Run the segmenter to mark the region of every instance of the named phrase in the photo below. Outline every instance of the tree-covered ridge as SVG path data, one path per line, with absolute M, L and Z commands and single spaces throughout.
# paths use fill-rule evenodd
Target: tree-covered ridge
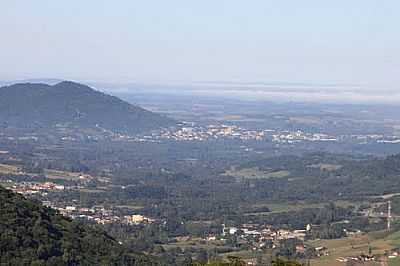
M 2 87 L 0 89 L 0 126 L 8 127 L 31 128 L 43 128 L 52 127 L 56 125 L 65 125 L 82 128 L 101 128 L 115 132 L 130 133 L 136 133 L 168 126 L 176 124 L 173 120 L 130 104 L 118 98 L 102 93 L 82 84 L 65 81 L 54 85 L 25 83 Z
M 0 187 L 0 264 L 3 265 L 158 265 L 160 264 L 143 255 L 131 253 L 124 249 L 119 243 L 104 232 L 100 230 L 83 226 L 60 215 L 53 210 L 43 206 L 36 202 L 26 199 L 22 196 Z

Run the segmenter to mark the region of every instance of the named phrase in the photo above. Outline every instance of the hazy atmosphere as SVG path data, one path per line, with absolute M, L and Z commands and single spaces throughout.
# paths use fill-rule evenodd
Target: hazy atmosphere
M 291 96 L 308 99 L 302 95 L 304 89 L 323 90 L 313 94 L 316 100 L 339 99 L 355 99 L 363 101 L 400 101 L 400 96 L 392 94 L 397 91 L 400 80 L 400 36 L 398 28 L 400 21 L 398 14 L 400 3 L 394 0 L 382 1 L 361 0 L 353 1 L 319 1 L 315 0 L 295 1 L 211 1 L 130 1 L 126 0 L 114 1 L 52 1 L 40 0 L 36 1 L 6 0 L 0 2 L 0 33 L 2 37 L 0 53 L 0 80 L 19 80 L 37 78 L 53 78 L 92 82 L 156 84 L 195 84 L 210 92 L 216 91 L 218 86 L 209 86 L 217 82 L 223 82 L 240 89 L 257 89 L 255 97 L 273 97 L 277 95 L 269 90 L 287 88 L 298 93 Z M 335 88 L 345 94 L 329 95 Z
M 171 0 L 147 1 L 125 0 L 0 0 L 0 265 L 70 266 L 101 265 L 130 266 L 400 266 L 400 0 L 301 0 Z

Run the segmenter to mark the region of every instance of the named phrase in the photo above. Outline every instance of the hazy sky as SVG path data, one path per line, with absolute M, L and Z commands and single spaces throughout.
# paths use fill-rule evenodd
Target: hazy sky
M 378 88 L 383 87 L 397 88 L 400 83 L 400 0 L 336 0 L 332 1 L 310 0 L 247 0 L 161 0 L 157 1 L 115 0 L 0 0 L 0 79 L 51 78 L 73 79 L 77 80 L 157 82 L 226 81 L 276 81 L 357 84 Z

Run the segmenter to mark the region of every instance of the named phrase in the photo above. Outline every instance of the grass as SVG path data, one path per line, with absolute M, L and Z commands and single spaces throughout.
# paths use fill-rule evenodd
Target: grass
M 362 254 L 368 254 L 369 246 L 371 246 L 373 255 L 381 255 L 390 250 L 397 247 L 400 247 L 400 231 L 392 233 L 388 233 L 384 231 L 380 231 L 346 238 L 329 240 L 320 240 L 310 241 L 307 243 L 315 246 L 324 246 L 328 248 L 329 256 L 326 256 L 312 260 L 312 266 L 337 266 L 344 264 L 335 260 L 340 257 L 356 256 Z M 400 258 L 396 258 L 394 259 L 389 259 L 389 265 L 400 265 Z M 362 265 L 380 265 L 377 263 L 371 263 Z
M 238 169 L 233 168 L 229 170 L 228 170 L 223 174 L 226 176 L 232 176 L 236 178 L 255 179 L 260 178 L 258 179 L 265 178 L 265 179 L 272 178 L 281 178 L 286 177 L 290 175 L 290 172 L 285 170 L 279 171 L 265 171 L 261 170 L 257 167 L 254 167 L 250 168 L 245 168 L 237 170 Z
M 400 249 L 400 231 L 396 232 L 390 235 L 386 238 L 389 242 L 390 240 L 391 245 L 395 246 L 393 247 L 399 247 Z
M 79 192 L 88 193 L 103 193 L 106 191 L 99 189 L 80 189 Z
M 309 124 L 321 124 L 322 122 L 321 118 L 314 116 L 300 116 L 298 117 L 290 117 L 289 120 L 295 122 Z
M 314 164 L 309 166 L 309 167 L 314 168 L 318 168 L 323 171 L 325 170 L 326 171 L 333 171 L 338 170 L 343 167 L 342 166 L 342 165 L 335 164 L 319 163 L 321 164 Z
M 144 208 L 143 206 L 139 205 L 118 205 L 114 207 L 120 208 L 124 208 L 134 210 L 139 210 Z
M 55 170 L 51 169 L 47 169 L 46 168 L 45 173 L 46 178 L 51 179 L 60 179 L 72 181 L 74 180 L 78 180 L 80 175 L 82 174 L 78 173 L 75 173 L 64 171 Z
M 388 266 L 396 266 L 400 265 L 400 257 L 399 257 L 392 259 L 388 259 Z
M 75 180 L 79 179 L 80 173 L 75 173 L 64 171 L 45 169 L 45 174 L 46 178 L 53 179 L 74 180 Z M 19 166 L 13 165 L 4 164 L 0 164 L 0 173 L 7 174 L 19 174 L 21 173 L 21 169 Z M 24 174 L 33 175 L 33 174 L 28 173 L 24 173 Z
M 4 164 L 0 164 L 0 173 L 7 174 L 16 174 L 20 172 L 20 168 L 17 166 Z
M 223 259 L 227 259 L 230 256 L 238 257 L 242 259 L 247 259 L 254 258 L 255 254 L 256 253 L 248 250 L 239 250 L 241 251 L 236 251 L 225 253 L 222 256 Z
M 188 240 L 183 240 L 173 243 L 162 245 L 166 250 L 168 250 L 179 247 L 183 249 L 190 248 L 200 249 L 200 248 L 208 250 L 211 250 L 224 248 L 223 246 L 223 242 L 221 241 L 216 241 L 208 242 L 204 240 L 202 240 L 198 238 L 191 238 Z
M 367 234 L 362 234 L 350 237 L 340 239 L 324 240 L 316 240 L 306 242 L 314 247 L 323 246 L 328 247 L 329 255 L 311 260 L 311 266 L 343 266 L 346 264 L 336 260 L 341 257 L 357 256 L 363 254 L 368 254 L 370 246 L 374 255 L 382 255 L 386 252 L 396 247 L 400 247 L 400 231 L 391 233 L 384 231 L 380 231 Z M 166 245 L 164 245 L 164 248 L 168 249 L 176 247 L 187 248 L 187 247 L 211 249 L 219 249 L 222 244 L 217 242 L 211 243 L 200 243 L 195 238 L 190 240 Z M 226 253 L 220 254 L 222 258 L 227 258 L 227 256 L 236 256 L 245 259 L 254 258 L 258 254 L 249 250 L 239 250 Z M 400 257 L 398 258 L 388 259 L 388 265 L 391 266 L 400 265 Z M 267 250 L 266 252 L 258 253 L 265 262 L 272 256 Z M 364 262 L 363 266 L 378 266 L 382 264 L 379 262 Z
M 311 203 L 299 202 L 296 202 L 292 203 L 278 203 L 266 204 L 271 211 L 271 213 L 278 213 L 292 211 L 296 211 L 301 210 L 307 208 L 319 208 L 324 206 L 324 204 L 322 203 Z
M 296 211 L 301 210 L 307 208 L 321 208 L 328 204 L 328 202 L 311 203 L 307 202 L 299 201 L 294 202 L 275 203 L 275 202 L 270 203 L 266 202 L 265 204 L 256 204 L 255 207 L 263 207 L 265 206 L 267 207 L 272 211 L 264 214 L 277 213 L 292 211 Z M 336 201 L 333 203 L 337 206 L 341 207 L 356 206 L 362 203 L 353 202 L 341 200 L 342 201 Z M 263 213 L 258 213 L 261 214 Z
M 14 184 L 14 182 L 8 183 L 10 182 L 4 182 L 0 181 L 0 186 L 1 186 L 5 188 L 11 188 Z

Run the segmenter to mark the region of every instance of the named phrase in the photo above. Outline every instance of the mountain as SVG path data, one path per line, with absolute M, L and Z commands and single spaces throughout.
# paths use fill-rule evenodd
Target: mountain
M 60 215 L 54 210 L 43 206 L 39 203 L 27 199 L 20 195 L 0 187 L 0 265 L 160 265 L 158 262 L 144 255 L 130 252 L 126 250 L 118 242 L 101 230 L 79 224 L 67 218 Z
M 15 84 L 24 83 L 42 83 L 52 85 L 62 82 L 64 80 L 53 78 L 34 78 L 32 79 L 28 79 L 14 80 L 0 81 L 0 85 L 3 86 Z
M 116 132 L 127 133 L 139 133 L 163 127 L 167 127 L 176 124 L 173 120 L 163 116 L 130 104 L 116 97 L 102 93 L 82 84 L 67 81 L 63 81 L 54 85 L 50 85 L 38 83 L 23 83 L 6 86 L 0 88 L 0 125 L 25 128 L 48 127 L 52 127 L 58 124 L 88 128 L 99 127 Z

